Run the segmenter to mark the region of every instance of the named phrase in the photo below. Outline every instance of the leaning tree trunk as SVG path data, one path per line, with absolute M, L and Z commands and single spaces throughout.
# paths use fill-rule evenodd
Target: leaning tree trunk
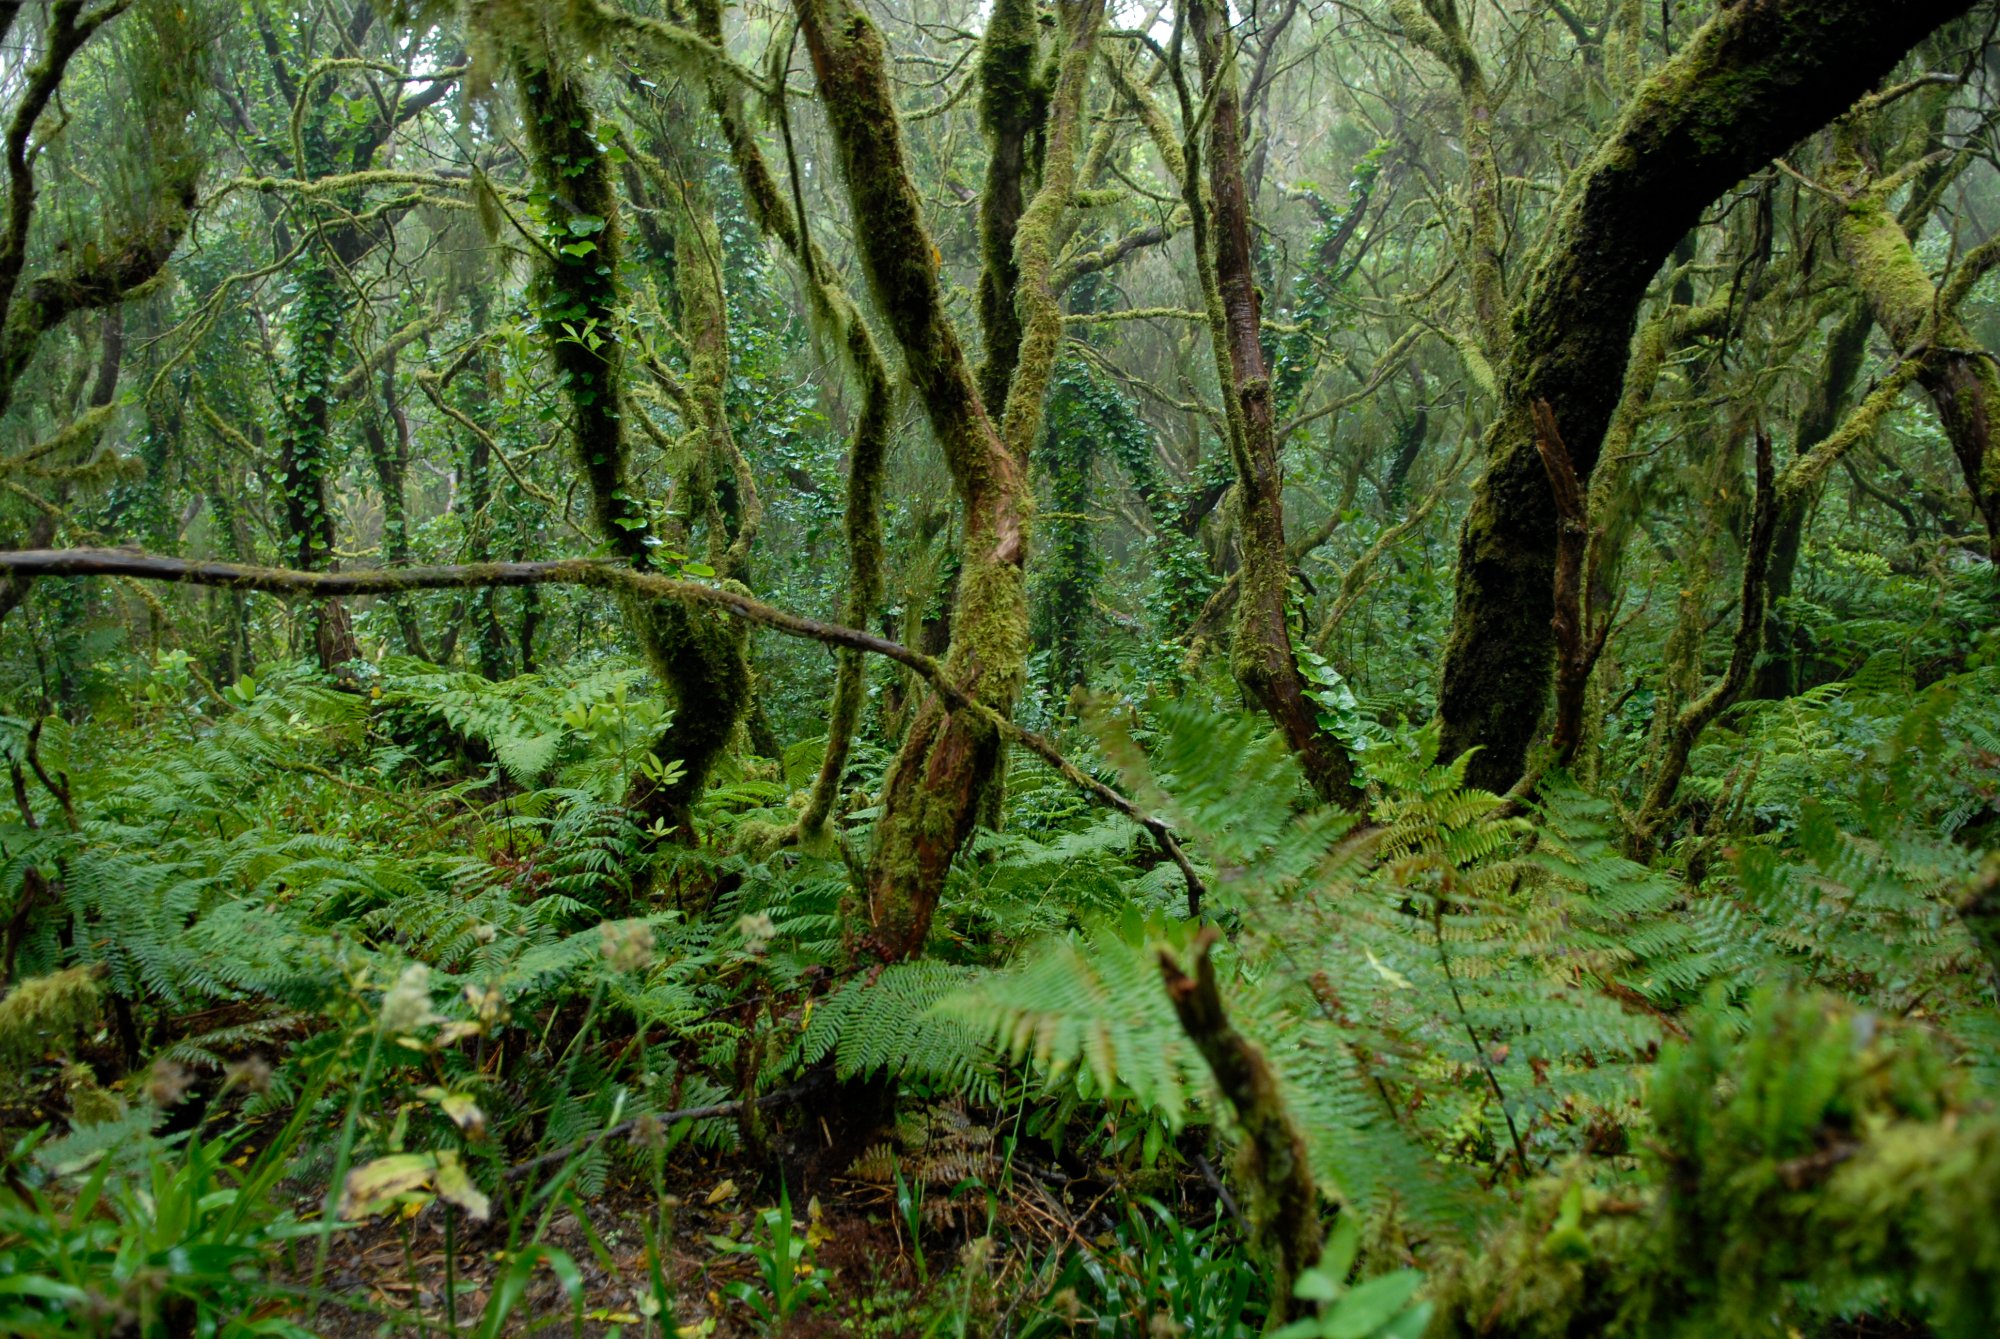
M 1349 805 L 1358 801 L 1353 764 L 1343 744 L 1319 727 L 1317 708 L 1306 695 L 1289 629 L 1290 557 L 1284 531 L 1282 477 L 1274 428 L 1271 377 L 1262 344 L 1261 301 L 1255 276 L 1251 221 L 1242 157 L 1242 109 L 1225 13 L 1211 0 L 1199 0 L 1189 10 L 1189 26 L 1197 46 L 1209 118 L 1207 150 L 1212 219 L 1200 189 L 1197 145 L 1190 140 L 1183 183 L 1205 295 L 1218 375 L 1224 390 L 1228 438 L 1236 475 L 1241 553 L 1231 660 L 1233 674 L 1247 696 L 1271 718 L 1301 762 L 1320 798 Z
M 1461 532 L 1455 613 L 1439 693 L 1445 757 L 1480 747 L 1466 774 L 1477 785 L 1503 790 L 1520 776 L 1546 705 L 1554 647 L 1551 620 L 1558 520 L 1548 480 L 1534 443 L 1533 406 L 1546 399 L 1567 441 L 1579 476 L 1587 481 L 1620 390 L 1638 306 L 1659 266 L 1720 192 L 1851 104 L 1925 34 L 1972 6 L 1967 0 L 1741 0 L 1718 10 L 1683 51 L 1634 94 L 1613 130 L 1566 186 L 1555 208 L 1550 237 L 1514 321 L 1500 414 L 1488 435 L 1489 463 Z

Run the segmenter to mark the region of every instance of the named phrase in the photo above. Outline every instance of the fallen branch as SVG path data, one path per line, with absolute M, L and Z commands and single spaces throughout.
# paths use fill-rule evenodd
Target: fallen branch
M 1145 812 L 1121 793 L 1077 768 L 1052 743 L 963 692 L 936 659 L 866 631 L 804 617 L 758 601 L 737 589 L 637 571 L 604 560 L 572 558 L 530 562 L 503 562 L 332 572 L 318 572 L 152 555 L 136 548 L 79 548 L 0 551 L 0 571 L 19 578 L 103 576 L 124 577 L 320 599 L 405 593 L 413 590 L 515 587 L 548 584 L 581 586 L 706 607 L 784 635 L 881 656 L 915 671 L 952 710 L 973 713 L 1009 740 L 1037 755 L 1074 786 L 1142 826 L 1174 862 L 1186 881 L 1190 910 L 1197 913 L 1206 887 L 1165 821 Z

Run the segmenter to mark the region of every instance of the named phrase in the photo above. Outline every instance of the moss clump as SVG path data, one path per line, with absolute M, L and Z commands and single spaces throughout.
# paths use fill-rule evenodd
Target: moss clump
M 1714 1006 L 1697 1019 L 1691 1037 L 1663 1051 L 1647 1098 L 1654 1129 L 1640 1187 L 1613 1192 L 1561 1177 L 1535 1186 L 1513 1221 L 1436 1275 L 1437 1335 L 1536 1336 L 1779 1334 L 1863 1299 L 1881 1299 L 1944 1336 L 1984 1336 L 2000 1302 L 2000 1119 L 1963 1106 L 1951 1067 L 1920 1030 L 1891 1027 L 1830 1000 L 1767 993 L 1751 1003 L 1748 1027 L 1740 1033 L 1726 1010 Z
M 85 965 L 22 981 L 0 1001 L 0 1068 L 17 1074 L 52 1049 L 66 1048 L 78 1033 L 94 1025 L 99 1018 L 102 1000 L 96 967 Z

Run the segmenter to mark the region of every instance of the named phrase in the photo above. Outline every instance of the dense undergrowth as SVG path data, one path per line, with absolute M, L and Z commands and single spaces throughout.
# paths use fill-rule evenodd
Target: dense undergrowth
M 1163 990 L 1158 954 L 1192 950 L 1186 884 L 1141 831 L 1024 754 L 1010 767 L 1004 820 L 960 860 L 923 960 L 856 970 L 844 943 L 851 879 L 840 858 L 738 841 L 799 803 L 818 758 L 734 756 L 702 802 L 698 846 L 661 845 L 622 808 L 662 716 L 635 665 L 610 657 L 498 683 L 393 657 L 344 682 L 284 664 L 220 688 L 172 653 L 134 669 L 121 713 L 6 723 L 16 805 L 3 830 L 10 991 L 0 1005 L 9 1152 L 0 1203 L 0 1329 L 23 1334 L 370 1332 L 378 1324 L 513 1334 L 536 1322 L 633 1333 L 1226 1334 L 1257 1332 L 1270 1301 L 1259 1231 L 1261 1172 L 1231 1163 L 1235 1121 Z M 1995 968 L 1958 904 L 1983 882 L 2000 777 L 1999 666 L 1985 652 L 1921 684 L 1886 650 L 1840 683 L 1736 714 L 1704 747 L 1678 840 L 1650 863 L 1625 855 L 1618 796 L 1554 778 L 1524 807 L 1466 787 L 1426 729 L 1371 722 L 1366 817 L 1308 804 L 1294 760 L 1262 723 L 1190 701 L 1094 705 L 1075 737 L 1099 770 L 1172 822 L 1205 875 L 1224 1000 L 1271 1066 L 1336 1229 L 1326 1257 L 1296 1288 L 1330 1304 L 1286 1334 L 1826 1332 L 1843 1317 L 1898 1316 L 1948 1335 L 1987 1333 L 2000 1266 Z
M 510 0 L 458 5 L 43 0 L 2 4 L 0 222 L 0 1231 L 0 1337 L 528 1335 L 1371 1339 L 1986 1336 L 2000 1327 L 2000 484 L 1995 7 L 1943 0 L 1094 4 L 1076 0 Z

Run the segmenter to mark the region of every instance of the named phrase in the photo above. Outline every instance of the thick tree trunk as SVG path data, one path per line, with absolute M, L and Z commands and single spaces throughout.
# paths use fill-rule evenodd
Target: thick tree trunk
M 1490 462 L 1461 533 L 1454 625 L 1445 658 L 1439 704 L 1445 757 L 1480 747 L 1466 774 L 1474 784 L 1502 790 L 1520 776 L 1546 705 L 1554 645 L 1550 622 L 1558 521 L 1546 474 L 1534 447 L 1533 404 L 1547 399 L 1570 447 L 1579 476 L 1588 479 L 1620 390 L 1638 306 L 1661 263 L 1719 193 L 1851 104 L 1927 32 L 1971 7 L 1967 0 L 1744 0 L 1721 8 L 1680 54 L 1634 94 L 1613 131 L 1567 185 L 1555 209 L 1551 235 L 1515 318 L 1500 415 L 1487 436 Z
M 1228 433 L 1236 474 L 1241 555 L 1230 666 L 1245 694 L 1270 717 L 1302 763 L 1310 783 L 1323 800 L 1352 805 L 1359 800 L 1352 761 L 1341 743 L 1321 729 L 1298 666 L 1289 628 L 1290 559 L 1284 531 L 1282 480 L 1274 429 L 1271 379 L 1262 344 L 1261 301 L 1255 278 L 1251 223 L 1242 157 L 1242 110 L 1225 14 L 1210 0 L 1199 0 L 1189 11 L 1189 28 L 1196 42 L 1209 114 L 1208 179 L 1214 217 L 1208 218 L 1192 153 L 1183 185 L 1209 305 L 1209 322 L 1218 371 L 1227 399 Z

